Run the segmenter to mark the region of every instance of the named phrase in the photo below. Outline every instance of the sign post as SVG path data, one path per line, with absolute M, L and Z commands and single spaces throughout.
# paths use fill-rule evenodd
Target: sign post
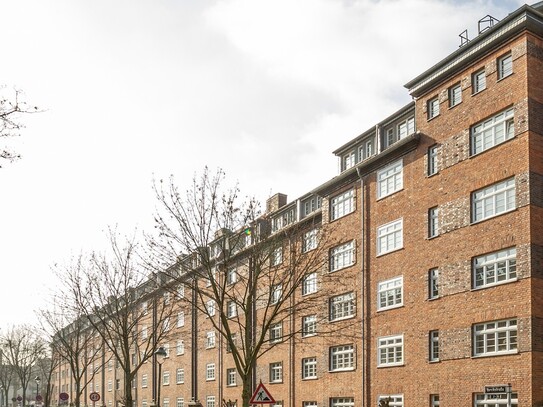
M 497 398 L 499 393 L 500 394 L 506 394 L 507 400 L 507 407 L 511 407 L 512 399 L 512 387 L 510 383 L 506 385 L 499 385 L 485 386 L 484 390 L 486 395 L 493 395 Z

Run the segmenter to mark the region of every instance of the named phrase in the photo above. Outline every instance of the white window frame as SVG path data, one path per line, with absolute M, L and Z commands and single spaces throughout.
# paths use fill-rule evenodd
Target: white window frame
M 237 305 L 235 301 L 234 300 L 230 300 L 228 301 L 227 302 L 227 317 L 229 318 L 233 318 L 237 316 Z
M 179 355 L 183 355 L 185 352 L 184 344 L 184 340 L 177 340 L 176 347 L 176 354 Z
M 269 364 L 269 382 L 272 383 L 281 383 L 283 380 L 283 367 L 282 362 L 273 362 Z
M 403 335 L 396 335 L 381 337 L 378 338 L 377 351 L 378 349 L 378 367 L 384 367 L 399 366 L 404 364 L 404 339 Z
M 329 368 L 331 372 L 344 371 L 350 371 L 355 369 L 355 363 L 354 344 L 344 344 L 346 345 L 333 346 L 329 348 L 330 361 Z
M 185 379 L 184 370 L 183 368 L 177 368 L 176 371 L 176 384 L 183 384 Z
M 182 397 L 177 397 L 176 400 L 176 407 L 184 407 L 184 398 Z
M 354 292 L 350 292 L 335 296 L 329 298 L 329 320 L 330 322 L 353 318 L 356 312 L 356 298 Z
M 486 89 L 486 73 L 484 68 L 479 70 L 472 74 L 472 93 L 473 95 L 478 93 Z
M 377 228 L 377 254 L 378 256 L 393 252 L 399 250 L 403 248 L 403 218 L 401 218 L 383 225 L 382 225 Z
M 433 330 L 429 331 L 429 361 L 432 362 L 436 362 L 440 360 L 440 349 L 439 330 Z
M 377 307 L 378 311 L 382 311 L 400 307 L 403 306 L 403 276 L 399 276 L 388 280 L 383 281 L 378 283 L 377 303 Z
M 318 229 L 317 230 L 316 228 L 304 233 L 303 237 L 302 246 L 302 252 L 304 253 L 308 252 L 317 248 L 318 242 Z
M 517 319 L 508 319 L 477 324 L 473 325 L 473 357 L 484 356 L 490 356 L 506 354 L 518 353 L 518 323 Z
M 433 98 L 428 100 L 427 105 L 427 116 L 428 120 L 430 120 L 436 117 L 440 114 L 440 104 L 438 96 Z
M 216 377 L 216 374 L 215 363 L 207 363 L 206 366 L 206 381 L 214 381 Z
M 303 401 L 302 403 L 302 407 L 318 407 L 318 403 L 315 401 Z
M 206 333 L 206 349 L 214 348 L 216 345 L 216 336 L 215 331 L 210 331 Z
M 475 223 L 512 211 L 516 209 L 516 187 L 515 178 L 512 177 L 476 191 L 472 192 L 472 222 Z
M 207 396 L 206 399 L 206 407 L 215 407 L 215 396 Z
M 166 396 L 163 400 L 163 402 L 162 407 L 169 407 L 169 398 L 167 397 Z
M 439 172 L 438 165 L 438 145 L 436 144 L 434 145 L 433 145 L 428 148 L 427 159 L 427 176 L 431 176 L 436 174 Z
M 515 137 L 514 112 L 514 108 L 511 107 L 507 109 L 499 112 L 493 116 L 471 126 L 470 133 L 471 155 L 477 155 L 493 147 L 501 144 Z
M 315 357 L 308 357 L 302 359 L 302 380 L 316 379 L 317 377 L 317 358 Z
M 354 189 L 351 189 L 333 197 L 330 201 L 330 219 L 335 220 L 354 212 L 355 208 L 354 193 Z
M 449 88 L 448 92 L 449 102 L 449 108 L 455 107 L 456 106 L 462 102 L 462 90 L 461 85 L 462 84 L 458 83 Z
M 162 381 L 162 385 L 164 386 L 168 386 L 170 383 L 170 373 L 169 371 L 165 371 L 163 372 Z
M 276 248 L 271 252 L 270 257 L 270 265 L 273 266 L 277 266 L 281 264 L 283 260 L 283 250 L 282 246 Z
M 228 285 L 231 285 L 236 283 L 238 279 L 237 270 L 235 267 L 232 267 L 227 269 L 227 276 L 226 281 Z
M 403 394 L 397 394 L 393 395 L 380 395 L 378 398 L 377 403 L 384 399 L 388 399 L 388 406 L 391 407 L 403 407 L 403 398 L 404 398 Z
M 428 210 L 428 238 L 433 238 L 439 236 L 439 208 L 437 207 L 433 207 Z
M 353 150 L 342 156 L 342 171 L 344 171 L 355 166 L 356 164 L 356 154 L 354 150 Z
M 430 299 L 434 299 L 439 297 L 439 269 L 437 268 L 433 268 L 428 271 L 428 298 Z
M 185 324 L 185 315 L 184 311 L 179 311 L 177 315 L 177 327 L 183 327 Z
M 375 140 L 373 135 L 371 138 L 367 139 L 364 140 L 358 150 L 359 160 L 359 161 L 363 161 L 371 157 L 375 154 Z
M 226 371 L 226 386 L 229 387 L 236 386 L 237 373 L 235 368 L 227 368 Z
M 282 341 L 283 333 L 283 326 L 282 322 L 278 322 L 270 325 L 269 332 L 269 339 L 270 343 L 277 343 Z
M 276 284 L 271 287 L 270 300 L 270 304 L 272 305 L 276 304 L 281 300 L 282 294 L 282 284 Z
M 353 397 L 332 397 L 334 398 L 330 398 L 330 407 L 353 407 L 355 406 Z
M 148 384 L 148 378 L 147 374 L 142 374 L 141 379 L 141 387 L 143 388 L 147 388 Z
M 484 288 L 507 283 L 517 280 L 516 247 L 501 250 L 474 258 L 472 262 L 472 280 L 474 289 Z
M 334 272 L 353 265 L 355 262 L 355 242 L 353 239 L 352 241 L 345 243 L 335 247 L 330 250 L 330 272 Z
M 304 216 L 306 216 L 315 211 L 321 208 L 322 204 L 322 197 L 318 196 L 314 196 L 310 198 L 303 202 L 303 206 L 304 210 L 303 209 Z
M 513 71 L 513 61 L 511 52 L 509 52 L 509 53 L 502 56 L 497 59 L 497 64 L 498 80 L 500 80 L 512 75 Z
M 215 302 L 215 301 L 211 299 L 206 302 L 206 310 L 209 317 L 213 317 L 214 316 L 216 311 Z
M 314 314 L 310 315 L 309 315 L 302 317 L 302 337 L 308 337 L 315 336 L 317 333 L 317 316 Z
M 396 161 L 377 171 L 377 199 L 381 199 L 393 194 L 403 189 L 403 160 L 401 159 Z
M 438 407 L 440 406 L 439 399 L 439 394 L 430 394 L 430 407 Z
M 414 117 L 411 116 L 397 125 L 397 130 L 398 140 L 400 140 L 415 132 L 415 122 Z
M 316 272 L 312 272 L 307 275 L 303 278 L 302 285 L 302 295 L 308 295 L 317 292 L 317 274 Z

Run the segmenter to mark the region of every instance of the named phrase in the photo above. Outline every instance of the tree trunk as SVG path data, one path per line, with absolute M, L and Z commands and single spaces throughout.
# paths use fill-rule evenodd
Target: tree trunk
M 131 381 L 132 376 L 130 374 L 126 374 L 126 372 L 125 371 L 124 390 L 125 407 L 133 407 L 132 392 L 132 379 Z
M 250 374 L 242 378 L 242 407 L 250 407 L 250 402 L 249 404 L 252 394 L 252 383 L 251 376 Z

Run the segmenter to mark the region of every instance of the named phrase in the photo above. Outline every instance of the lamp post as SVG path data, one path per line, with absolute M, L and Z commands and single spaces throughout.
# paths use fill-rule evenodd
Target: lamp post
M 38 401 L 39 392 L 39 388 L 40 380 L 41 380 L 39 376 L 37 376 L 35 377 L 36 387 L 36 401 Z
M 165 348 L 161 346 L 156 350 L 154 354 L 155 354 L 158 366 L 157 389 L 157 399 L 155 402 L 156 407 L 160 407 L 160 392 L 161 384 L 162 366 L 163 360 L 167 355 Z

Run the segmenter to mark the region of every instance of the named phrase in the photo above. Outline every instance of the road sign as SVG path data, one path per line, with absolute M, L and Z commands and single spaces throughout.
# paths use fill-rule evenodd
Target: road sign
M 95 402 L 100 400 L 100 395 L 98 393 L 94 392 L 93 392 L 91 393 L 90 393 L 89 397 L 91 401 Z
M 250 403 L 251 404 L 274 404 L 275 402 L 274 398 L 273 398 L 269 392 L 265 387 L 262 382 L 260 382 L 251 398 Z
M 21 396 L 17 396 L 17 399 L 15 399 L 19 402 L 23 401 L 22 400 L 22 397 Z
M 485 393 L 489 394 L 506 393 L 510 393 L 511 391 L 511 386 L 509 385 L 494 385 L 492 386 L 485 386 Z
M 37 395 L 36 396 L 36 401 L 39 402 L 43 401 L 43 397 L 39 394 Z
M 66 393 L 60 393 L 59 395 L 59 399 L 63 401 L 67 401 L 69 399 L 69 395 Z

